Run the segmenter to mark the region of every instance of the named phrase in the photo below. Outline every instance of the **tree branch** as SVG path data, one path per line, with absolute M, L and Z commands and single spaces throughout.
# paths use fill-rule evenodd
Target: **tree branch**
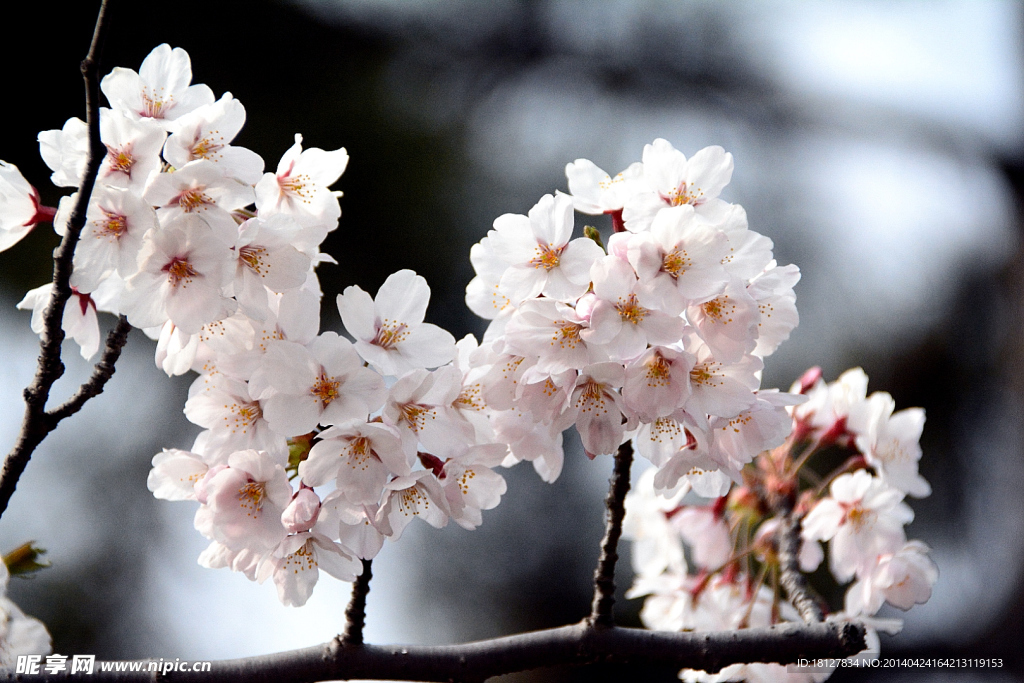
M 799 569 L 799 556 L 801 520 L 793 511 L 783 518 L 778 537 L 778 551 L 780 567 L 780 583 L 786 591 L 788 597 L 805 622 L 821 622 L 824 617 L 824 611 L 809 586 L 805 576 Z
M 441 646 L 379 646 L 345 647 L 336 639 L 323 645 L 265 656 L 213 662 L 210 671 L 168 671 L 160 677 L 162 661 L 144 660 L 138 664 L 140 671 L 104 671 L 99 661 L 89 679 L 95 683 L 161 681 L 208 683 L 309 683 L 325 680 L 348 679 L 430 681 L 482 681 L 492 676 L 554 665 L 617 664 L 646 663 L 715 671 L 731 664 L 757 662 L 793 663 L 800 659 L 847 657 L 865 648 L 865 628 L 859 623 L 786 624 L 772 627 L 724 632 L 662 632 L 628 628 L 596 628 L 584 622 L 574 625 L 457 645 Z M 31 676 L 32 681 L 67 680 L 67 673 Z M 0 680 L 15 681 L 25 677 L 9 671 Z
M 127 340 L 131 327 L 124 315 L 120 317 L 116 325 L 108 334 L 104 352 L 101 358 L 96 364 L 92 375 L 87 382 L 83 383 L 75 394 L 64 403 L 56 408 L 46 413 L 55 423 L 79 411 L 87 401 L 103 392 L 105 385 L 113 375 L 115 371 L 115 365 Z
M 627 440 L 619 448 L 615 456 L 613 471 L 609 481 L 609 491 L 606 501 L 606 532 L 601 544 L 601 552 L 594 576 L 594 584 L 595 588 L 591 615 L 588 620 L 594 625 L 600 627 L 614 627 L 613 609 L 615 596 L 614 572 L 617 559 L 617 545 L 622 533 L 622 525 L 625 512 L 624 501 L 630 487 L 630 471 L 633 455 L 631 441 Z
M 106 19 L 109 0 L 102 0 L 89 52 L 81 64 L 81 70 L 85 84 L 86 104 L 86 120 L 89 133 L 90 148 L 85 170 L 75 206 L 54 260 L 53 288 L 51 300 L 45 311 L 40 353 L 35 377 L 24 393 L 26 408 L 20 433 L 13 449 L 6 457 L 0 477 L 0 516 L 5 511 L 21 476 L 36 447 L 56 426 L 59 420 L 46 414 L 45 407 L 52 386 L 63 374 L 65 369 L 60 356 L 64 333 L 62 326 L 63 311 L 71 295 L 70 281 L 73 255 L 85 222 L 86 213 L 98 172 L 106 151 L 100 139 L 99 119 L 98 59 L 108 23 Z
M 349 646 L 361 646 L 363 642 L 363 631 L 365 623 L 365 615 L 366 601 L 370 588 L 370 582 L 372 578 L 372 560 L 362 559 L 363 572 L 355 581 L 350 601 L 345 613 L 346 621 L 345 632 L 340 638 L 341 644 Z

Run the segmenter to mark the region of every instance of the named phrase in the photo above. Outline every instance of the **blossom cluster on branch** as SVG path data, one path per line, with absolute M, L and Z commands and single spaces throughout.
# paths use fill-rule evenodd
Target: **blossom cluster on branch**
M 232 143 L 246 121 L 243 104 L 193 81 L 186 51 L 161 44 L 135 70 L 116 68 L 100 84 L 110 106 L 99 111 L 100 139 L 106 150 L 75 254 L 62 326 L 88 360 L 100 350 L 98 312 L 116 313 L 157 341 L 156 362 L 169 376 L 196 372 L 183 412 L 202 430 L 189 450 L 166 449 L 154 457 L 147 485 L 157 498 L 198 503 L 194 527 L 211 542 L 199 564 L 241 572 L 251 580 L 272 580 L 283 604 L 303 606 L 323 572 L 353 582 L 388 541 L 398 541 L 411 520 L 475 529 L 507 490 L 500 469 L 528 460 L 544 481 L 556 481 L 564 465 L 563 431 L 575 426 L 588 458 L 611 454 L 628 442 L 654 466 L 642 479 L 625 524 L 638 576 L 632 595 L 649 595 L 642 617 L 652 629 L 703 630 L 767 626 L 804 617 L 781 599 L 779 584 L 786 582 L 785 532 L 803 526 L 799 568 L 811 572 L 824 558 L 820 542 L 829 542 L 829 567 L 838 582 L 853 580 L 840 619 L 869 618 L 885 600 L 903 609 L 927 599 L 937 574 L 923 544 L 907 540 L 902 527 L 912 516 L 902 497 L 928 495 L 928 485 L 917 472 L 922 410 L 895 412 L 888 394 L 866 395 L 866 377 L 853 370 L 832 386 L 810 376 L 788 392 L 760 389 L 763 362 L 795 328 L 797 267 L 775 263 L 772 240 L 749 229 L 744 208 L 719 198 L 732 176 L 733 156 L 712 146 L 687 157 L 662 138 L 643 148 L 642 159 L 613 178 L 584 158 L 566 166 L 569 193 L 546 194 L 524 215 L 504 214 L 469 254 L 476 274 L 465 292 L 469 308 L 490 322 L 482 339 L 461 339 L 424 321 L 430 293 L 426 280 L 408 269 L 390 275 L 374 296 L 354 285 L 335 298 L 346 336 L 319 328 L 322 294 L 315 268 L 335 261 L 319 247 L 340 222 L 339 192 L 330 190 L 349 163 L 346 151 L 303 148 L 301 134 L 270 173 L 257 153 Z M 49 221 L 63 234 L 78 198 L 74 193 L 49 210 L 14 165 L 0 162 L 0 250 L 12 246 L 36 224 Z M 73 117 L 60 129 L 39 133 L 40 150 L 57 187 L 79 188 L 90 154 L 89 126 Z M 809 457 L 831 445 L 857 452 L 840 470 L 801 491 Z M 29 292 L 18 307 L 33 309 L 32 328 L 43 335 L 53 284 Z M 596 227 L 577 233 L 575 213 L 610 216 L 613 230 L 605 245 Z M 689 492 L 715 501 L 706 507 L 684 501 Z M 44 649 L 41 641 L 17 650 Z
M 867 377 L 860 368 L 845 372 L 836 382 L 826 384 L 815 367 L 791 388 L 810 400 L 790 408 L 792 428 L 784 443 L 757 456 L 752 466 L 742 470 L 743 484 L 707 503 L 685 498 L 692 488 L 684 483 L 669 491 L 659 489 L 654 469 L 644 472 L 637 490 L 628 497 L 624 536 L 632 540 L 635 581 L 627 596 L 647 596 L 640 618 L 648 628 L 663 630 L 718 630 L 764 626 L 803 618 L 781 593 L 784 571 L 814 573 L 825 558 L 821 542 L 828 542 L 828 566 L 835 583 L 848 586 L 843 607 L 828 616 L 828 606 L 815 595 L 817 613 L 837 621 L 859 621 L 869 626 L 867 656 L 878 656 L 878 631 L 898 632 L 902 621 L 874 617 L 884 602 L 904 610 L 927 601 L 939 573 L 924 542 L 908 541 L 903 527 L 914 518 L 904 496 L 927 496 L 931 488 L 918 472 L 924 412 L 916 407 L 894 413 L 893 397 L 883 391 L 867 396 Z M 687 681 L 775 680 L 792 682 L 794 674 L 778 664 L 731 665 L 715 675 L 686 670 L 681 675 Z M 809 468 L 812 457 L 832 450 L 849 455 L 837 468 L 822 477 Z M 792 538 L 794 557 L 784 557 L 792 520 L 802 520 L 800 536 Z M 807 681 L 822 681 L 830 674 L 821 670 L 799 674 Z

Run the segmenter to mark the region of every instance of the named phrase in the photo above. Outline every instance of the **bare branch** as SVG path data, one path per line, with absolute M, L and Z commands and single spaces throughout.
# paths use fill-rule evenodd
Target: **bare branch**
M 47 412 L 48 417 L 57 422 L 79 411 L 87 401 L 103 392 L 106 383 L 113 375 L 115 371 L 115 365 L 126 342 L 131 326 L 125 317 L 121 316 L 116 325 L 108 335 L 103 355 L 94 367 L 93 373 L 89 380 L 80 386 L 76 393 L 63 404 L 52 410 Z
M 32 382 L 24 393 L 26 408 L 20 433 L 13 449 L 6 457 L 0 477 L 0 516 L 4 513 L 20 478 L 35 448 L 56 426 L 60 419 L 46 414 L 45 408 L 53 384 L 62 376 L 65 369 L 60 355 L 64 334 L 62 327 L 63 312 L 71 294 L 70 282 L 73 254 L 85 222 L 86 212 L 98 172 L 106 151 L 100 139 L 99 122 L 98 57 L 108 25 L 106 19 L 109 0 L 102 0 L 89 52 L 81 65 L 86 94 L 86 118 L 89 135 L 90 148 L 85 171 L 76 203 L 54 261 L 53 287 L 51 300 L 44 313 L 44 326 L 36 374 Z
M 138 671 L 104 671 L 98 662 L 89 680 L 95 683 L 161 681 L 208 683 L 308 683 L 325 680 L 348 679 L 433 681 L 482 681 L 492 676 L 554 665 L 617 664 L 645 663 L 717 671 L 730 664 L 756 662 L 794 663 L 799 659 L 839 658 L 848 656 L 865 649 L 865 628 L 855 623 L 786 624 L 772 627 L 724 632 L 664 632 L 627 628 L 597 628 L 585 623 L 458 645 L 440 646 L 380 646 L 344 647 L 337 639 L 323 645 L 265 656 L 213 662 L 210 672 L 171 671 L 159 676 L 160 662 L 145 659 Z M 67 673 L 32 676 L 32 681 L 67 680 Z M 0 680 L 16 681 L 24 677 L 9 671 Z M 155 669 L 146 670 L 151 661 Z
M 370 588 L 370 582 L 372 578 L 372 560 L 364 559 L 362 563 L 363 571 L 354 584 L 351 599 L 345 613 L 346 621 L 345 632 L 340 638 L 342 644 L 350 646 L 361 646 L 363 642 L 363 631 L 365 623 L 365 615 L 366 601 Z
M 785 589 L 788 597 L 805 622 L 821 622 L 824 617 L 824 611 L 809 586 L 804 575 L 799 569 L 800 519 L 795 513 L 791 512 L 784 519 L 779 531 L 778 540 L 778 554 L 781 571 L 780 582 Z
M 594 576 L 595 589 L 590 620 L 593 625 L 601 627 L 614 627 L 613 609 L 615 596 L 614 572 L 617 559 L 617 545 L 622 532 L 622 525 L 625 512 L 624 501 L 630 487 L 630 471 L 633 455 L 631 441 L 626 441 L 619 448 L 615 456 L 613 471 L 609 481 L 609 491 L 606 501 L 606 532 L 601 544 L 601 552 Z

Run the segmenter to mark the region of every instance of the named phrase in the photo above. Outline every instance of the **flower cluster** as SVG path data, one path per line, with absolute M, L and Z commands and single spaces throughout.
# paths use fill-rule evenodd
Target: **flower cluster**
M 649 628 L 668 630 L 713 630 L 765 626 L 801 618 L 780 594 L 782 534 L 792 519 L 802 520 L 796 571 L 813 573 L 825 558 L 821 542 L 828 542 L 828 568 L 838 585 L 848 584 L 844 606 L 828 618 L 861 621 L 874 630 L 899 631 L 900 621 L 874 617 L 884 602 L 904 610 L 927 601 L 939 574 L 924 543 L 907 539 L 904 526 L 914 518 L 904 496 L 925 497 L 931 490 L 918 471 L 924 412 L 918 407 L 895 412 L 892 396 L 881 391 L 867 396 L 867 378 L 861 369 L 848 370 L 835 383 L 825 384 L 818 369 L 812 369 L 791 390 L 809 399 L 791 408 L 792 430 L 782 445 L 760 454 L 743 472 L 743 484 L 705 504 L 685 497 L 692 488 L 684 483 L 666 495 L 655 494 L 655 470 L 645 471 L 635 492 L 628 497 L 624 536 L 632 540 L 636 580 L 628 595 L 647 597 L 640 617 Z M 777 664 L 730 665 L 714 676 L 698 671 L 682 671 L 685 681 L 721 681 L 745 679 L 791 681 L 793 675 Z M 822 479 L 809 470 L 808 463 L 818 453 L 848 450 L 848 458 Z M 877 657 L 877 636 L 869 630 L 869 651 Z M 805 680 L 823 681 L 827 674 L 806 673 Z M 801 491 L 800 479 L 815 482 Z
M 589 458 L 614 452 L 628 440 L 653 465 L 631 498 L 625 533 L 635 541 L 635 595 L 649 595 L 642 618 L 654 629 L 738 629 L 800 618 L 779 597 L 781 538 L 793 519 L 802 519 L 801 570 L 814 571 L 829 543 L 829 567 L 838 583 L 852 582 L 840 618 L 870 619 L 885 601 L 904 609 L 928 599 L 937 572 L 922 543 L 907 540 L 902 526 L 913 518 L 902 498 L 930 493 L 917 468 L 924 415 L 918 408 L 897 412 L 889 394 L 867 395 L 864 373 L 852 370 L 831 386 L 812 373 L 786 393 L 760 389 L 762 365 L 798 323 L 793 289 L 800 270 L 775 263 L 771 240 L 749 229 L 744 209 L 719 197 L 732 175 L 733 157 L 717 146 L 702 149 L 688 159 L 665 140 L 654 140 L 635 163 L 614 178 L 583 158 L 566 166 L 569 192 L 543 196 L 527 215 L 503 214 L 469 255 L 477 276 L 467 286 L 467 305 L 490 323 L 480 344 L 424 322 L 430 291 L 424 279 L 408 269 L 393 273 L 374 296 L 354 285 L 335 298 L 346 336 L 318 329 L 322 294 L 315 268 L 333 259 L 319 248 L 340 221 L 339 193 L 331 190 L 349 162 L 346 150 L 303 149 L 300 134 L 271 173 L 257 153 L 231 143 L 246 121 L 244 107 L 227 92 L 218 99 L 206 85 L 193 85 L 189 56 L 162 44 L 135 70 L 116 68 L 100 85 L 111 107 L 100 110 L 101 143 L 107 148 L 73 262 L 72 296 L 63 314 L 63 327 L 90 359 L 101 344 L 96 311 L 119 314 L 157 340 L 156 363 L 169 375 L 197 372 L 183 411 L 202 431 L 189 450 L 167 449 L 154 457 L 147 485 L 157 498 L 198 502 L 194 525 L 211 543 L 198 562 L 274 583 L 284 604 L 304 605 L 323 571 L 348 582 L 416 517 L 437 528 L 453 522 L 474 530 L 507 489 L 498 469 L 529 460 L 544 481 L 554 481 L 563 469 L 563 432 L 574 425 Z M 65 196 L 57 210 L 39 206 L 38 194 L 13 165 L 0 162 L 0 250 L 11 246 L 38 223 L 50 221 L 63 233 L 78 195 Z M 90 147 L 85 123 L 71 118 L 62 129 L 39 133 L 40 150 L 57 187 L 79 187 Z M 802 492 L 799 478 L 812 455 L 835 445 L 855 452 L 838 470 Z M 575 235 L 575 212 L 610 216 L 613 231 L 605 244 L 593 226 Z M 52 292 L 49 285 L 30 291 L 18 307 L 31 308 L 37 333 Z M 771 676 L 773 665 L 752 665 L 749 675 Z M 705 506 L 683 502 L 690 492 L 714 501 Z
M 745 210 L 718 197 L 732 175 L 733 157 L 719 147 L 704 148 L 689 159 L 661 138 L 644 148 L 642 160 L 613 178 L 585 159 L 566 166 L 570 194 L 545 195 L 526 215 L 503 215 L 470 255 L 477 275 L 466 291 L 471 310 L 491 321 L 480 348 L 470 358 L 480 397 L 492 413 L 492 425 L 510 448 L 511 460 L 530 460 L 547 481 L 557 477 L 562 465 L 562 431 L 575 424 L 588 456 L 610 453 L 632 436 L 640 453 L 658 466 L 657 487 L 672 490 L 683 477 L 705 495 L 723 495 L 755 453 L 782 443 L 790 427 L 786 407 L 803 399 L 778 392 L 758 391 L 764 357 L 772 353 L 798 323 L 793 287 L 800 277 L 796 266 L 778 266 L 772 257 L 772 241 L 748 228 Z M 605 251 L 594 228 L 572 240 L 574 211 L 610 214 L 614 228 Z
M 464 392 L 454 337 L 424 320 L 430 292 L 425 280 L 407 269 L 390 276 L 375 297 L 354 286 L 336 299 L 349 339 L 319 328 L 321 292 L 314 267 L 333 258 L 319 251 L 325 236 L 339 225 L 339 194 L 329 189 L 348 165 L 346 150 L 303 149 L 300 135 L 270 174 L 258 154 L 232 143 L 245 121 L 245 108 L 228 93 L 217 99 L 206 85 L 191 85 L 191 63 L 186 52 L 162 44 L 145 59 L 138 73 L 118 67 L 100 82 L 111 108 L 100 109 L 100 136 L 106 150 L 73 263 L 73 295 L 64 312 L 63 327 L 90 359 L 99 348 L 98 310 L 122 315 L 157 341 L 156 363 L 170 375 L 198 372 L 185 406 L 186 417 L 204 429 L 189 450 L 169 449 L 155 456 L 148 486 L 158 498 L 199 501 L 194 526 L 212 542 L 199 561 L 207 567 L 229 567 L 261 581 L 272 577 L 283 602 L 299 606 L 307 600 L 321 571 L 352 581 L 388 538 L 396 541 L 415 516 L 441 527 L 451 519 L 470 529 L 481 523 L 481 510 L 495 507 L 505 489 L 504 479 L 490 469 L 504 460 L 507 447 L 476 439 L 474 428 L 458 407 Z M 56 211 L 39 210 L 36 191 L 6 163 L 0 178 L 5 199 L 4 247 L 48 216 L 62 233 L 78 195 L 65 197 Z M 78 187 L 87 162 L 88 134 L 84 122 L 71 118 L 62 129 L 39 133 L 40 150 L 58 187 Z M 30 292 L 18 306 L 33 309 L 33 329 L 40 333 L 51 285 Z

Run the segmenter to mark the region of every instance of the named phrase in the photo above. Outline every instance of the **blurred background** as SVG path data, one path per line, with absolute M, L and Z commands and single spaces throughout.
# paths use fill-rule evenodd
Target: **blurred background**
M 1024 3 L 975 0 L 915 2 L 674 2 L 650 0 L 250 0 L 243 2 L 181 0 L 173 5 L 116 2 L 102 69 L 135 68 L 162 41 L 191 53 L 195 81 L 235 95 L 247 107 L 248 123 L 236 142 L 261 153 L 271 171 L 298 131 L 308 146 L 348 149 L 352 162 L 336 187 L 344 191 L 342 224 L 323 247 L 340 265 L 321 267 L 325 329 L 341 329 L 333 296 L 352 283 L 372 292 L 395 270 L 410 267 L 426 277 L 434 292 L 427 318 L 460 336 L 484 330 L 462 302 L 472 272 L 467 253 L 500 213 L 526 213 L 542 194 L 565 188 L 564 165 L 583 156 L 613 174 L 640 158 L 644 144 L 663 136 L 688 155 L 716 143 L 734 154 L 737 171 L 722 197 L 747 208 L 751 228 L 774 239 L 778 262 L 800 265 L 800 326 L 767 364 L 763 385 L 786 387 L 808 366 L 821 364 L 829 381 L 850 366 L 864 366 L 874 390 L 890 390 L 899 406 L 927 409 L 922 472 L 935 488 L 931 498 L 911 502 L 918 516 L 908 534 L 928 542 L 942 574 L 931 601 L 908 612 L 903 634 L 882 640 L 885 656 L 1003 657 L 1004 670 L 899 670 L 886 680 L 1023 680 L 1024 576 L 1024 263 L 1020 214 L 1024 175 Z M 325 576 L 304 609 L 282 608 L 272 586 L 252 584 L 239 574 L 201 569 L 194 560 L 207 543 L 192 529 L 193 504 L 155 501 L 145 487 L 151 457 L 163 447 L 189 447 L 197 431 L 181 414 L 190 378 L 167 379 L 153 364 L 153 343 L 135 331 L 109 391 L 60 428 L 35 455 L 0 526 L 0 552 L 31 538 L 47 549 L 54 567 L 10 586 L 11 598 L 50 627 L 57 652 L 115 658 L 213 659 L 259 654 L 324 642 L 341 629 L 349 586 Z M 610 459 L 585 460 L 575 439 L 568 439 L 566 469 L 555 485 L 544 484 L 526 465 L 508 471 L 509 492 L 476 532 L 415 525 L 376 559 L 366 632 L 369 642 L 447 643 L 570 623 L 587 615 Z M 98 3 L 25 2 L 0 43 L 5 129 L 0 157 L 18 166 L 52 206 L 59 197 L 39 156 L 35 135 L 84 112 L 78 63 L 86 53 Z M 0 258 L 0 443 L 13 444 L 38 349 L 26 312 L 13 310 L 25 291 L 48 281 L 56 235 L 41 229 Z M 639 680 L 637 672 L 594 667 L 525 673 L 506 680 Z M 62 398 L 90 371 L 69 346 L 69 372 L 54 393 Z M 620 623 L 638 625 L 639 600 L 618 603 Z M 646 680 L 674 680 L 674 671 L 642 671 Z M 620 593 L 631 581 L 625 559 L 619 574 Z M 832 680 L 870 680 L 847 669 Z

